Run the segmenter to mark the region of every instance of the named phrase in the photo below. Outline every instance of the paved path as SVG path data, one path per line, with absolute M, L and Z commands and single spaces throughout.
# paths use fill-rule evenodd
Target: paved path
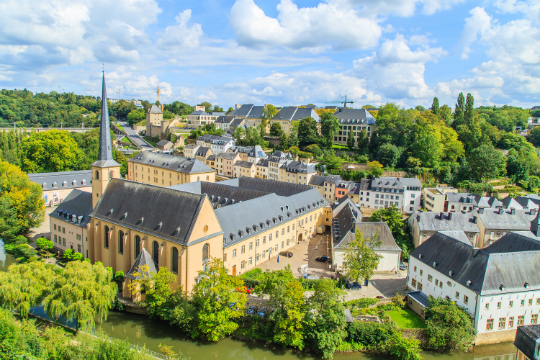
M 155 148 L 147 142 L 140 136 L 139 136 L 138 132 L 131 127 L 127 122 L 118 121 L 118 122 L 123 128 L 132 142 L 143 151 L 151 151 Z

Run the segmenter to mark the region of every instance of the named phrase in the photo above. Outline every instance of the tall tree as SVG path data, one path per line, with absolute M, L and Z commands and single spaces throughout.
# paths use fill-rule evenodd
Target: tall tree
M 367 135 L 366 129 L 362 129 L 364 130 L 361 130 L 357 138 L 357 146 L 359 150 L 362 154 L 367 154 L 367 153 L 369 149 L 369 139 Z
M 206 101 L 203 102 L 197 105 L 200 106 L 205 106 L 205 111 L 206 113 L 210 113 L 212 110 L 212 104 Z
M 390 207 L 386 208 L 382 208 L 374 212 L 369 221 L 374 222 L 386 222 L 396 242 L 402 251 L 402 259 L 409 259 L 409 252 L 414 249 L 414 245 L 408 231 L 405 230 L 407 225 L 404 221 L 400 211 L 394 204 Z
M 465 122 L 469 127 L 470 128 L 472 127 L 475 119 L 474 118 L 474 97 L 469 93 L 468 93 L 466 98 L 466 102 L 464 114 L 464 118 Z
M 347 140 L 347 148 L 348 146 L 349 150 L 353 150 L 354 148 L 355 143 L 354 132 L 353 130 L 349 130 Z
M 312 144 L 317 142 L 318 136 L 318 126 L 316 121 L 311 117 L 306 117 L 301 120 L 298 127 L 298 140 L 300 146 L 304 146 Z
M 465 99 L 462 92 L 458 96 L 458 97 L 454 112 L 454 120 L 453 125 L 456 130 L 458 125 L 463 125 L 465 122 L 464 118 L 465 108 Z
M 358 229 L 355 230 L 355 240 L 352 241 L 345 245 L 345 250 L 344 261 L 347 265 L 347 273 L 350 278 L 358 282 L 360 278 L 368 281 L 373 275 L 378 266 L 382 256 L 376 253 L 376 249 L 379 248 L 382 243 L 377 233 L 368 238 L 364 238 L 364 234 Z
M 263 117 L 261 122 L 266 132 L 269 123 L 272 118 L 276 115 L 278 111 L 276 107 L 274 105 L 270 104 L 266 104 L 263 109 Z
M 402 151 L 397 146 L 387 143 L 380 146 L 378 154 L 380 162 L 385 166 L 390 167 L 395 167 L 401 155 Z
M 489 180 L 494 178 L 500 174 L 506 172 L 506 160 L 502 152 L 489 145 L 481 145 L 471 151 L 467 159 L 469 165 L 473 175 L 478 180 Z
M 270 135 L 273 136 L 280 136 L 283 132 L 281 125 L 278 123 L 276 122 L 272 124 L 270 128 Z
M 440 117 L 440 114 L 439 101 L 437 97 L 434 97 L 433 102 L 431 108 L 431 112 L 437 116 L 438 117 Z
M 340 129 L 340 125 L 337 117 L 336 117 L 330 112 L 322 112 L 320 116 L 321 126 L 321 134 L 325 141 L 324 146 L 331 149 L 335 135 Z

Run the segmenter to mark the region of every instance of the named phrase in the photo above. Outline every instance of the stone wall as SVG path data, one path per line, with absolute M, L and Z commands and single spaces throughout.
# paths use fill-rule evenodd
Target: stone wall
M 478 334 L 475 343 L 476 346 L 480 345 L 491 344 L 499 343 L 504 342 L 514 341 L 516 333 L 516 329 L 509 329 L 511 330 L 498 331 L 494 331 L 482 333 Z

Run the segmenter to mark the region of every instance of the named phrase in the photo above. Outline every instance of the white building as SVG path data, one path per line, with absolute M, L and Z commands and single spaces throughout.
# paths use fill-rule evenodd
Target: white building
M 232 137 L 228 136 L 206 135 L 201 135 L 196 141 L 196 145 L 202 146 L 209 147 L 214 155 L 217 155 L 221 153 L 227 152 L 227 150 L 235 145 L 235 141 Z
M 517 326 L 537 324 L 540 311 L 540 241 L 534 238 L 511 232 L 484 249 L 474 248 L 464 233 L 440 231 L 434 235 L 410 253 L 407 283 L 408 289 L 421 292 L 425 297 L 450 298 L 459 306 L 463 307 L 472 316 L 475 328 L 478 333 L 476 345 L 513 340 Z
M 361 186 L 359 201 L 360 206 L 371 207 L 377 209 L 386 208 L 394 205 L 403 212 L 410 214 L 418 210 L 421 205 L 421 193 L 422 185 L 419 179 L 412 178 L 382 177 L 372 179 L 370 186 Z

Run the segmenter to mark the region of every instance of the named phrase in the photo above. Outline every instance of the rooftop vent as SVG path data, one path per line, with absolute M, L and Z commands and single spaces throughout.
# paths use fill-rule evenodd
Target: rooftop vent
M 529 283 L 525 282 L 524 285 L 524 286 L 527 290 L 529 287 Z
M 449 276 L 453 276 L 453 271 L 449 271 Z
M 510 215 L 515 215 L 515 210 L 513 207 L 510 212 Z
M 437 263 L 435 262 L 433 262 L 433 267 L 436 267 L 437 265 Z
M 502 283 L 499 287 L 500 290 L 503 291 L 505 290 L 504 284 L 503 286 Z
M 181 226 L 177 227 L 173 233 L 173 235 L 177 235 L 179 234 L 181 229 L 180 227 Z
M 420 260 L 422 258 L 422 254 L 419 254 L 418 258 L 419 257 Z
M 473 281 L 469 280 L 466 282 L 467 286 L 469 286 L 473 283 L 471 282 Z
M 125 212 L 123 216 L 122 215 L 121 219 L 126 219 L 128 215 L 128 212 Z

